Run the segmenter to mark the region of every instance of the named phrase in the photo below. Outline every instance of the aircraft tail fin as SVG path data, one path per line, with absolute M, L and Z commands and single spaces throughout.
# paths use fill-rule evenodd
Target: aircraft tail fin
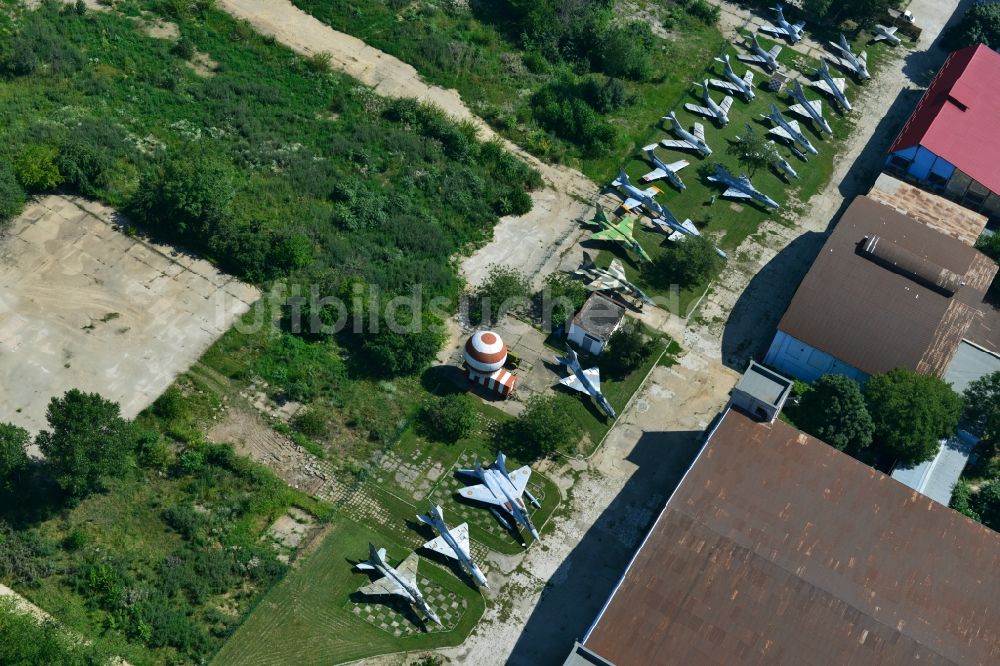
M 498 453 L 495 462 L 495 466 L 505 475 L 507 475 L 506 462 L 506 456 L 502 451 L 498 451 Z

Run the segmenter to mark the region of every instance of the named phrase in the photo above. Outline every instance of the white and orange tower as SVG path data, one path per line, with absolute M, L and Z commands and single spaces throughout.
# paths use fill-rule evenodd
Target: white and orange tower
M 470 380 L 498 393 L 503 397 L 508 397 L 514 389 L 517 377 L 504 368 L 507 358 L 507 348 L 500 336 L 491 331 L 480 331 L 471 336 L 466 343 L 463 355 Z

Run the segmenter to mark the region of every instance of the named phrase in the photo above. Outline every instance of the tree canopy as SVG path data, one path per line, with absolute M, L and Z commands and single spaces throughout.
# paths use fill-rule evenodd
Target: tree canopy
M 13 491 L 19 486 L 30 465 L 30 460 L 27 454 L 27 448 L 30 443 L 30 434 L 22 428 L 8 423 L 0 423 L 0 491 Z
M 871 444 L 874 430 L 874 423 L 869 413 L 859 384 L 851 378 L 841 375 L 827 374 L 816 380 L 804 394 L 795 412 L 795 423 L 806 432 L 842 451 L 855 455 Z
M 1000 441 L 1000 372 L 996 372 L 973 381 L 964 391 L 965 409 L 963 415 L 963 420 L 974 433 L 984 439 L 994 442 Z
M 92 643 L 85 643 L 70 635 L 52 620 L 41 622 L 32 615 L 18 611 L 10 599 L 0 599 L 0 663 L 10 666 L 35 666 L 39 664 L 59 664 L 65 666 L 102 666 L 108 663 L 110 655 Z
M 447 443 L 454 443 L 470 434 L 476 426 L 477 420 L 477 413 L 471 397 L 462 393 L 456 393 L 441 397 L 433 397 L 422 407 L 420 415 L 422 430 L 429 438 Z
M 641 367 L 656 351 L 657 347 L 656 342 L 644 332 L 640 323 L 628 317 L 619 328 L 610 337 L 607 347 L 603 352 L 600 358 L 602 370 L 605 376 L 622 378 Z
M 776 161 L 778 157 L 778 153 L 774 144 L 764 136 L 759 134 L 748 124 L 744 133 L 740 136 L 738 141 L 728 144 L 727 153 L 736 158 L 740 165 L 749 171 L 749 176 L 753 176 L 758 168 L 765 168 Z
M 655 258 L 650 269 L 650 280 L 663 288 L 675 284 L 683 289 L 702 282 L 717 272 L 722 267 L 722 259 L 716 254 L 714 246 L 709 240 L 700 236 L 685 236 L 678 242 L 672 243 L 668 250 Z
M 943 39 L 943 43 L 948 49 L 955 50 L 968 46 L 982 43 L 994 49 L 1000 48 L 1000 2 L 977 2 L 971 5 L 960 21 L 945 32 Z
M 963 405 L 962 398 L 939 378 L 921 374 L 908 369 L 898 368 L 887 373 L 870 377 L 866 387 L 865 396 L 874 424 L 874 440 L 902 464 L 913 465 L 931 459 L 939 450 L 939 440 L 952 434 L 958 424 Z
M 580 427 L 572 418 L 564 402 L 573 398 L 563 394 L 554 395 L 536 395 L 529 398 L 524 410 L 517 418 L 502 425 L 498 432 L 497 444 L 499 448 L 525 460 L 542 458 L 553 454 L 560 449 L 571 447 L 577 443 L 581 435 Z
M 52 397 L 47 410 L 47 420 L 50 430 L 39 432 L 36 442 L 45 456 L 48 467 L 60 487 L 70 498 L 79 499 L 102 488 L 105 478 L 122 476 L 132 465 L 135 441 L 130 423 L 121 417 L 119 405 L 102 397 L 96 393 L 85 393 L 73 388 L 62 397 Z

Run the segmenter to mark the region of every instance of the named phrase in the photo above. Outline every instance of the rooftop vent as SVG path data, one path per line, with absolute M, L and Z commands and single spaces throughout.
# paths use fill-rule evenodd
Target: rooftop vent
M 860 247 L 861 253 L 877 263 L 920 284 L 949 296 L 954 295 L 964 283 L 961 276 L 929 261 L 890 241 L 883 239 L 877 235 L 864 237 Z

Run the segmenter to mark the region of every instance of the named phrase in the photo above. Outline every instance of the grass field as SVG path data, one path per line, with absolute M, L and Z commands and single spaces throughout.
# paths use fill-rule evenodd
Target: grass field
M 444 630 L 431 626 L 429 632 L 420 626 L 413 631 L 415 618 L 356 596 L 356 591 L 370 581 L 367 575 L 353 570 L 353 563 L 367 558 L 369 540 L 374 539 L 371 528 L 340 517 L 334 520 L 332 529 L 315 550 L 266 595 L 212 662 L 219 665 L 288 664 L 310 665 L 334 664 L 384 653 L 427 649 L 458 644 L 468 635 L 485 610 L 485 602 L 480 593 L 455 576 L 453 572 L 422 557 L 418 569 L 428 601 L 440 613 L 446 608 L 451 608 L 450 627 Z M 390 562 L 395 565 L 408 554 L 411 547 L 398 538 L 380 534 L 376 545 L 387 549 Z M 375 612 L 376 623 L 367 619 L 369 605 Z M 383 622 L 392 628 L 388 631 L 378 625 Z M 393 634 L 400 627 L 405 627 L 400 635 Z

